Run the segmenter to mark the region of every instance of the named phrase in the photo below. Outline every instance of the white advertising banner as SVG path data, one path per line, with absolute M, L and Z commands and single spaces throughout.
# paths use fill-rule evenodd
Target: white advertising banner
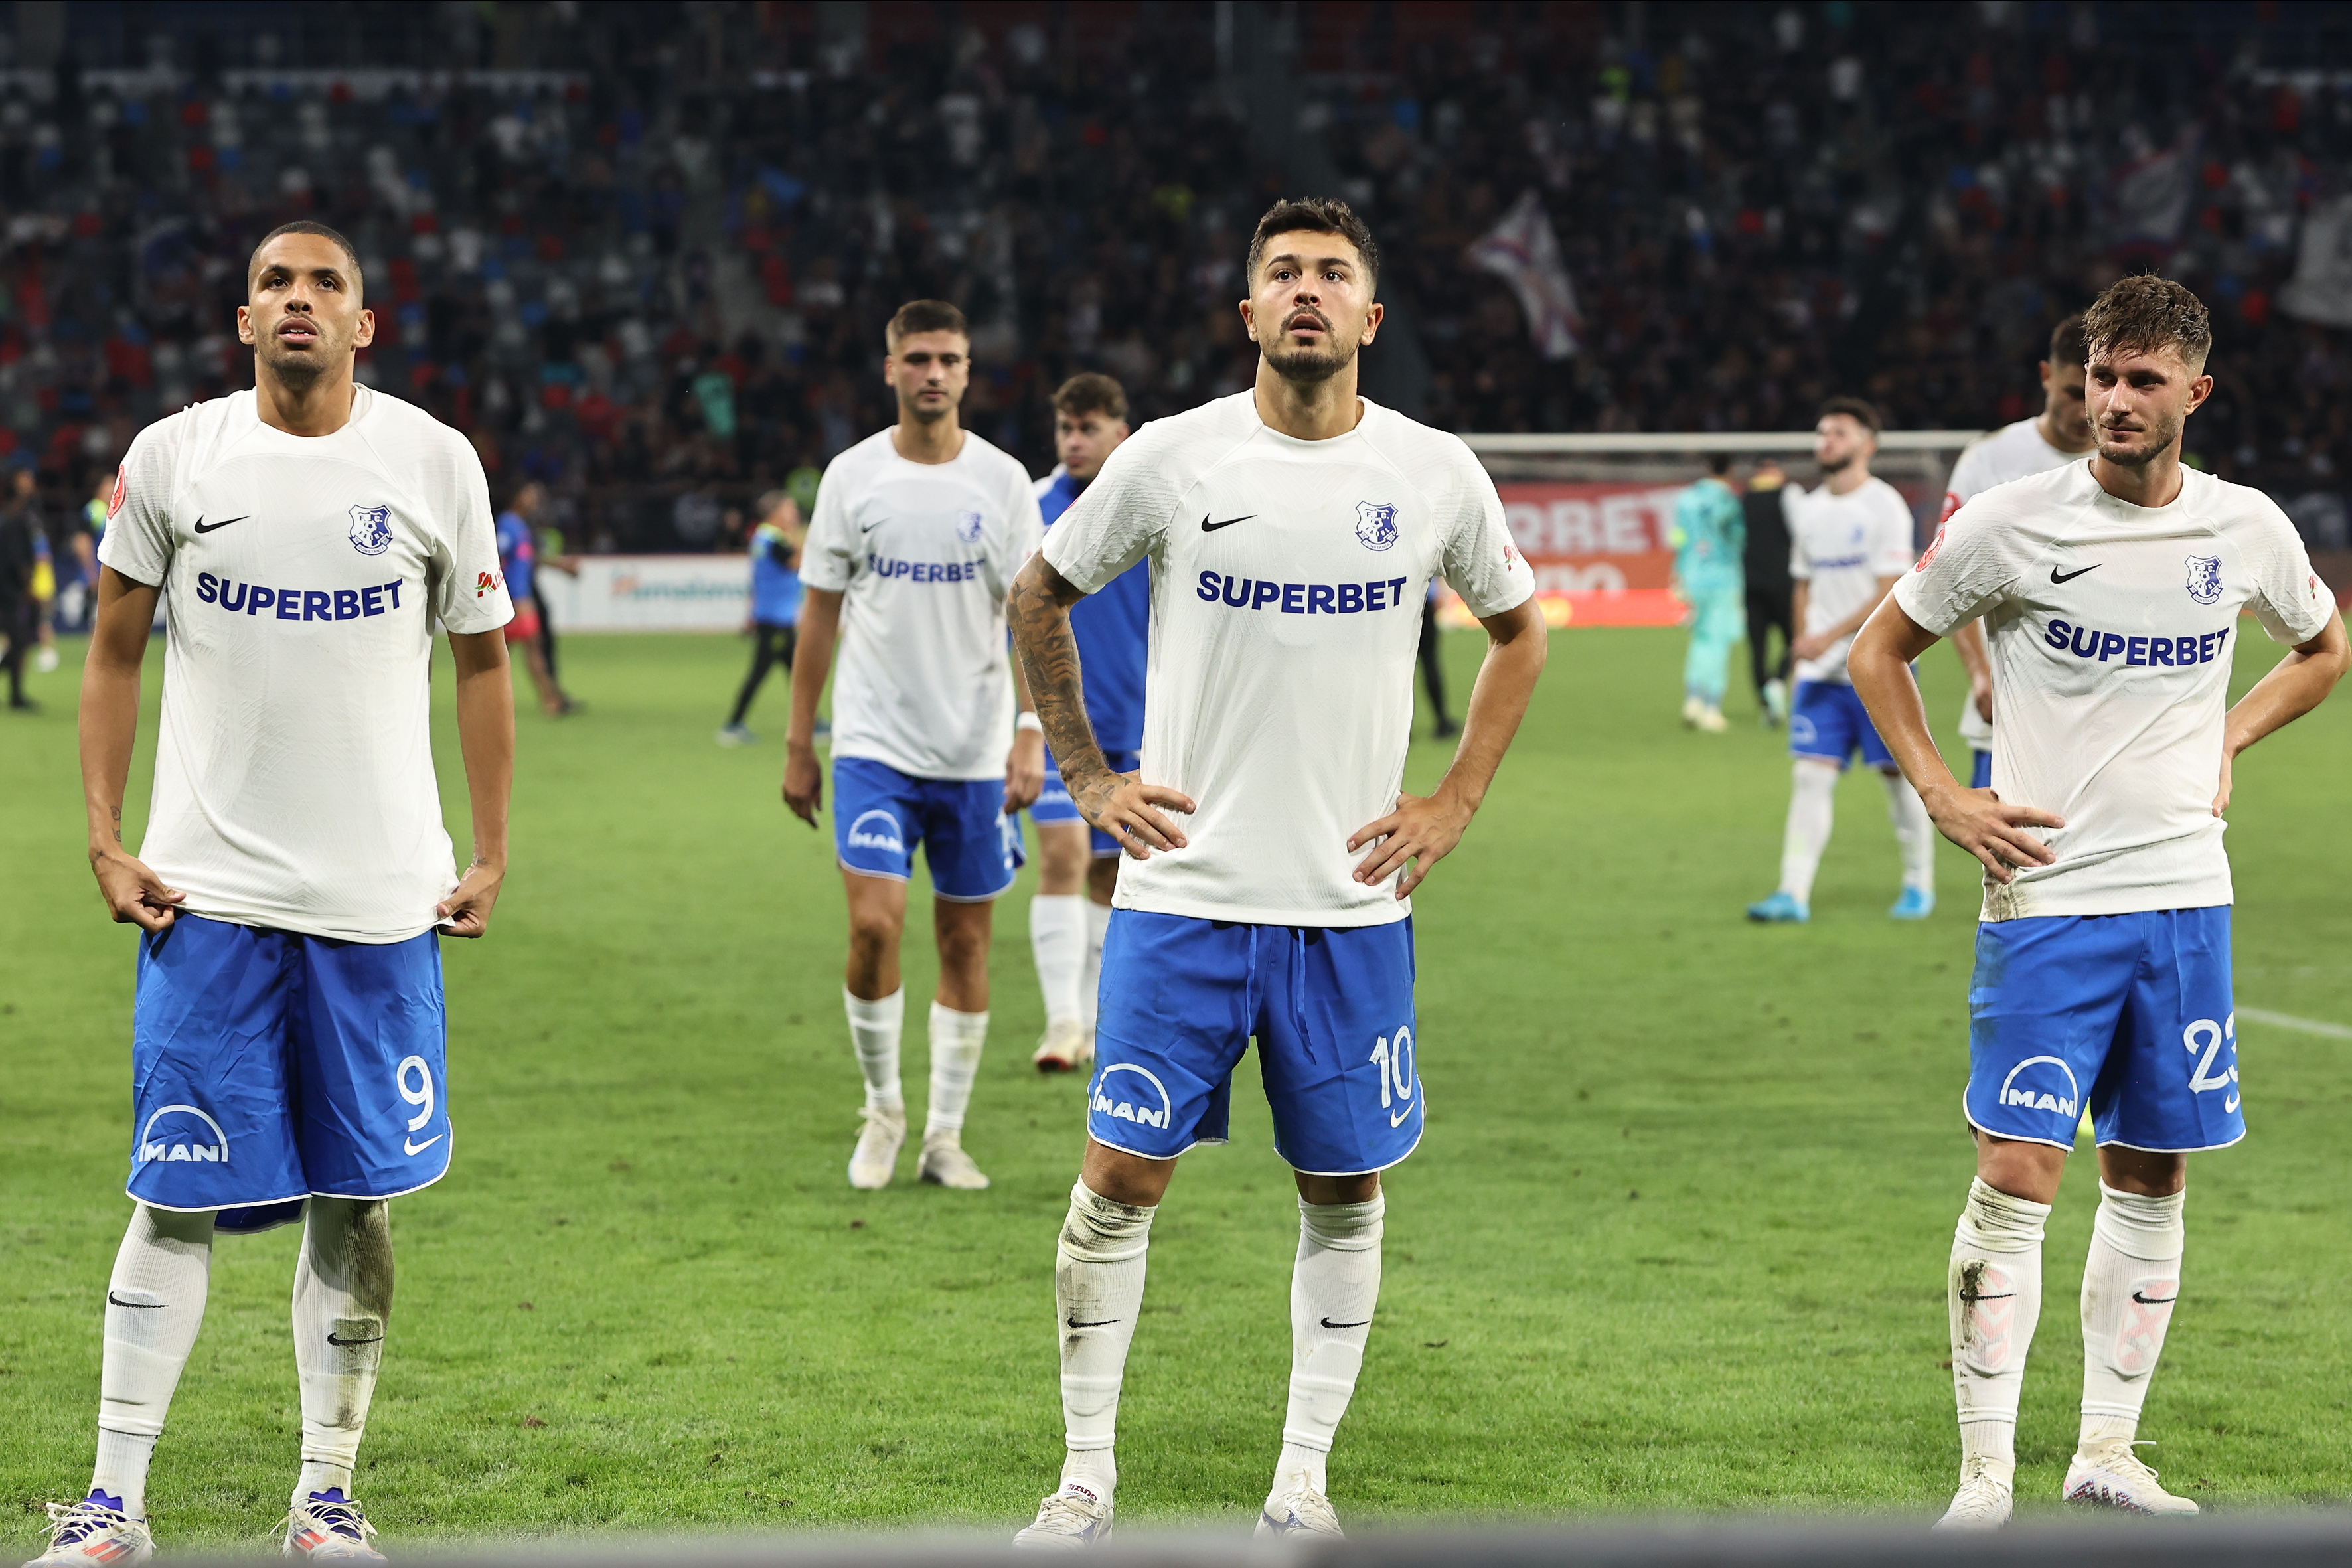
M 558 632 L 688 631 L 735 632 L 746 623 L 750 599 L 750 558 L 740 554 L 698 555 L 592 555 L 581 557 L 578 577 L 543 567 L 537 573 L 537 589 L 545 600 Z

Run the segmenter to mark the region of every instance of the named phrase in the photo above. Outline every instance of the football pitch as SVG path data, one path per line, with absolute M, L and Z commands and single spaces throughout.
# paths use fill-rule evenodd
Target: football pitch
M 387 1543 L 551 1531 L 1024 1524 L 1059 1468 L 1053 1248 L 1083 1139 L 1082 1081 L 1028 1068 L 1042 1021 L 1024 928 L 1031 873 L 998 910 L 992 1031 L 965 1140 L 994 1187 L 969 1194 L 914 1184 L 861 1194 L 843 1176 L 861 1096 L 839 1005 L 845 915 L 830 845 L 779 805 L 784 691 L 772 682 L 752 721 L 762 744 L 722 752 L 710 740 L 746 657 L 737 638 L 578 637 L 565 642 L 565 679 L 588 710 L 556 723 L 522 702 L 511 869 L 488 941 L 447 943 L 456 1165 L 446 1182 L 393 1205 L 399 1290 L 357 1488 Z M 1888 921 L 1898 869 L 1879 783 L 1850 774 L 1808 928 L 1751 928 L 1739 911 L 1775 883 L 1789 764 L 1736 681 L 1730 735 L 1679 728 L 1680 632 L 1562 631 L 1528 721 L 1470 837 L 1416 898 L 1425 1142 L 1390 1178 L 1385 1284 L 1360 1388 L 1331 1463 L 1332 1496 L 1347 1523 L 1663 1510 L 1941 1510 L 1958 1468 L 1943 1301 L 1946 1251 L 1973 1164 L 1958 1107 L 1975 899 L 1972 862 L 1944 846 L 1938 911 L 1919 927 Z M 0 1493 L 29 1552 L 42 1500 L 79 1495 L 91 1453 L 103 1284 L 124 1226 L 132 929 L 107 923 L 83 861 L 69 645 L 38 716 L 0 713 Z M 2186 1290 L 2141 1430 L 2167 1485 L 2218 1510 L 2344 1499 L 2352 1329 L 2352 1039 L 2241 1016 L 2250 1140 L 2191 1163 Z M 1230 1147 L 1188 1156 L 1162 1210 L 1121 1414 L 1121 1524 L 1245 1524 L 1263 1498 L 1282 1422 L 1296 1206 L 1245 1059 Z M 2340 696 L 2240 763 L 2231 830 L 2240 1007 L 2351 1026 L 2352 698 Z M 287 1318 L 296 1232 L 219 1242 L 207 1320 L 156 1459 L 151 1507 L 164 1546 L 253 1546 L 282 1516 L 299 1432 Z M 2082 1364 L 2073 1302 L 2096 1192 L 2081 1161 L 2051 1221 L 2046 1297 L 2019 1435 L 2021 1509 L 2052 1508 L 2073 1442 Z M 923 920 L 908 939 L 908 1096 L 920 1101 L 934 964 Z M 436 756 L 460 847 L 466 804 L 441 654 Z M 1939 648 L 1922 669 L 1942 741 L 1959 703 L 1958 662 Z M 152 769 L 159 638 L 128 810 L 133 844 Z M 1446 649 L 1459 703 L 1482 639 L 1455 632 Z M 1449 752 L 1419 740 L 1407 787 L 1433 784 Z M 2241 692 L 2276 653 L 2252 634 L 2237 661 Z

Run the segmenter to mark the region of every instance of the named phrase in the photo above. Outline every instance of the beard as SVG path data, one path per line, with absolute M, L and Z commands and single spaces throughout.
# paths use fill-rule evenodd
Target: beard
M 2123 468 L 2144 467 L 2172 447 L 2180 435 L 2183 420 L 2177 417 L 2168 421 L 2151 421 L 2145 430 L 2111 433 L 2146 438 L 2146 446 L 2110 448 L 2110 431 L 2102 426 L 2094 426 L 2094 436 L 2098 457 Z
M 280 383 L 294 386 L 308 386 L 337 363 L 349 363 L 350 348 L 348 342 L 337 344 L 330 333 L 321 329 L 317 342 L 308 349 L 296 351 L 285 348 L 274 331 L 260 337 L 257 344 L 257 356 Z
M 1313 384 L 1327 381 L 1346 368 L 1355 357 L 1355 345 L 1325 349 L 1270 344 L 1261 346 L 1267 364 L 1286 381 Z
M 1818 466 L 1824 476 L 1839 473 L 1853 466 L 1859 457 L 1857 452 L 1851 452 L 1833 459 L 1818 459 Z
M 958 406 L 958 400 L 950 399 L 944 401 L 936 407 L 927 407 L 915 398 L 901 400 L 900 410 L 902 418 L 922 424 L 936 423 L 954 414 Z

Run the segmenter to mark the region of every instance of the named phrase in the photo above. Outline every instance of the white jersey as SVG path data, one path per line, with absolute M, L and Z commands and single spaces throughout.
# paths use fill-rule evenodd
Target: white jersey
M 1946 521 L 1965 503 L 1990 488 L 2075 461 L 2087 461 L 2088 453 L 2065 453 L 2052 446 L 2042 437 L 2038 417 L 2014 422 L 1977 440 L 1963 451 L 1951 470 L 1939 519 Z M 1964 699 L 1958 731 L 1974 751 L 1989 751 L 1991 746 L 1992 722 L 1979 713 L 1972 697 Z
M 1514 547 L 1493 482 L 1463 442 L 1365 400 L 1358 427 L 1331 440 L 1300 441 L 1265 427 L 1245 391 L 1144 426 L 1114 451 L 1098 477 L 1047 535 L 1045 559 L 1076 588 L 1094 593 L 1141 558 L 1152 563 L 1142 778 L 1193 799 L 1185 847 L 1123 867 L 1113 902 L 1123 909 L 1255 923 L 1343 928 L 1396 922 L 1411 912 L 1391 884 L 1355 883 L 1349 837 L 1395 808 L 1410 738 L 1414 661 L 1428 583 L 1441 573 L 1478 616 L 1502 614 L 1533 594 L 1534 575 Z
M 1895 595 L 1917 625 L 1938 635 L 1982 615 L 1998 687 L 1992 784 L 2002 800 L 2058 813 L 2067 827 L 2037 830 L 2057 855 L 2053 865 L 2021 868 L 2009 885 L 1986 882 L 1984 920 L 2210 907 L 2232 902 L 2222 819 L 2213 816 L 2232 649 L 2242 609 L 2254 612 L 2274 639 L 2301 645 L 2324 630 L 2336 606 L 2287 518 L 2263 493 L 2184 468 L 2180 495 L 2168 507 L 2141 508 L 2108 496 L 2084 462 L 1995 487 L 1962 507 Z
M 458 634 L 494 631 L 510 619 L 483 468 L 467 438 L 411 405 L 361 386 L 346 426 L 326 437 L 297 437 L 263 423 L 251 391 L 198 404 L 142 430 L 126 456 L 99 558 L 128 579 L 161 588 L 169 627 L 152 801 L 140 856 L 166 884 L 185 891 L 188 911 L 226 921 L 376 944 L 404 941 L 433 927 L 436 906 L 458 882 L 429 746 L 430 654 L 436 622 Z
M 898 456 L 888 427 L 839 454 L 826 468 L 802 555 L 801 577 L 807 587 L 845 594 L 834 684 L 832 754 L 878 761 L 909 776 L 956 781 L 1002 777 L 1006 765 L 1016 704 L 1010 671 L 1004 602 L 1016 572 L 1037 549 L 1043 527 L 1031 480 L 1020 462 L 968 430 L 957 458 L 942 465 L 914 462 Z
M 1898 490 L 1874 476 L 1843 496 L 1833 494 L 1825 484 L 1810 491 L 1790 484 L 1783 489 L 1783 506 L 1791 542 L 1790 576 L 1807 584 L 1806 613 L 1800 635 L 1809 635 L 1840 623 L 1872 602 L 1880 578 L 1896 576 L 1909 569 L 1915 557 L 1913 516 Z M 1793 668 L 1798 680 L 1850 684 L 1846 662 L 1853 638 L 1849 634 L 1816 658 L 1798 661 Z

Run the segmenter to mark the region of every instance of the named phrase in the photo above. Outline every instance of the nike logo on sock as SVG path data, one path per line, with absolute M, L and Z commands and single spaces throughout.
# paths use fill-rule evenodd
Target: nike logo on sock
M 340 1338 L 331 1331 L 328 1336 L 328 1342 L 331 1345 L 338 1347 L 349 1347 L 381 1342 L 383 1336 L 380 1335 L 365 1339 L 347 1339 Z
M 2178 1297 L 2151 1299 L 2145 1296 L 2136 1289 L 2132 1294 L 2131 1300 L 2145 1305 L 2170 1304 L 2177 1300 Z
M 1200 527 L 1202 532 L 1215 531 L 1234 525 L 1241 521 L 1253 520 L 1256 514 L 1247 514 L 1244 516 L 1214 522 L 1210 521 L 1208 515 L 1204 514 Z
M 1366 1326 L 1371 1320 L 1365 1320 L 1350 1322 L 1334 1322 L 1326 1316 L 1320 1320 L 1321 1326 L 1327 1329 L 1335 1330 Z
M 1074 1315 L 1066 1320 L 1067 1325 L 1070 1329 L 1076 1330 L 1114 1324 L 1121 1320 L 1107 1320 L 1081 1322 Z
M 444 1135 L 437 1135 L 419 1144 L 404 1139 L 404 1150 L 408 1156 L 415 1156 L 438 1142 Z
M 2072 572 L 2062 574 L 2053 564 L 2050 574 L 2050 581 L 2055 584 L 2062 584 L 2097 568 L 2101 563 L 2094 563 Z
M 168 1304 L 163 1302 L 134 1302 L 122 1300 L 110 1289 L 107 1299 L 110 1305 L 142 1310 L 160 1310 Z

